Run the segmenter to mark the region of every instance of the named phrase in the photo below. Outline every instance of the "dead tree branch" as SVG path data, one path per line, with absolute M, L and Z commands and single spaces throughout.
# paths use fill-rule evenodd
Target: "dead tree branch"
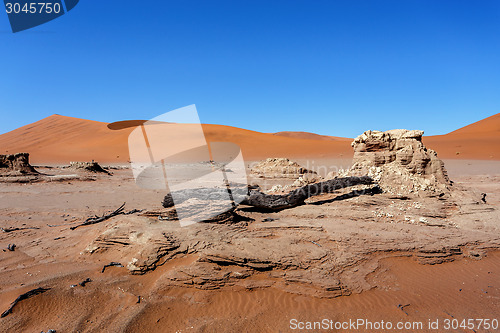
M 0 230 L 7 233 L 10 232 L 23 230 L 36 229 L 41 229 L 37 227 L 23 227 L 17 228 L 19 227 L 9 228 L 5 228 L 1 227 Z
M 110 214 L 106 214 L 100 217 L 96 216 L 88 218 L 82 223 L 78 225 L 69 228 L 72 230 L 74 230 L 79 227 L 84 226 L 95 224 L 102 222 L 110 218 L 120 214 L 123 214 L 124 212 L 125 203 L 123 203 L 120 207 L 111 213 Z
M 104 272 L 108 266 L 109 267 L 115 266 L 118 267 L 122 267 L 124 266 L 120 263 L 116 262 L 111 262 L 108 264 L 104 265 L 101 271 L 101 273 L 105 273 Z
M 27 299 L 31 297 L 45 292 L 51 289 L 49 288 L 37 288 L 32 290 L 31 290 L 19 296 L 13 301 L 8 309 L 1 314 L 0 318 L 3 318 L 10 314 L 17 303 L 23 300 Z

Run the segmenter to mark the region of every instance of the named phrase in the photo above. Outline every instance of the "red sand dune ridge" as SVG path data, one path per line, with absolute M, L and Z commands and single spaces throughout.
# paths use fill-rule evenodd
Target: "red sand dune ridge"
M 341 141 L 345 141 L 350 143 L 353 140 L 350 138 L 339 137 L 333 136 L 321 135 L 313 133 L 306 132 L 300 131 L 283 131 L 279 132 L 273 133 L 275 135 L 293 138 L 307 139 L 318 140 Z
M 500 160 L 500 113 L 499 113 L 444 135 L 424 137 L 424 143 L 429 147 L 436 150 L 441 158 L 455 158 L 466 159 L 489 160 Z
M 103 163 L 123 163 L 128 161 L 128 137 L 133 127 L 120 130 L 110 130 L 107 123 L 56 115 L 52 115 L 39 121 L 19 128 L 10 132 L 0 135 L 0 153 L 29 152 L 33 163 L 67 163 L 72 160 L 96 160 Z M 304 132 L 296 132 L 262 133 L 223 125 L 203 124 L 203 128 L 208 142 L 232 142 L 240 146 L 245 160 L 257 160 L 271 157 L 308 158 L 349 158 L 353 155 L 350 143 L 352 139 L 327 136 Z M 500 113 L 444 135 L 424 137 L 424 144 L 437 151 L 441 158 L 479 159 L 500 160 Z

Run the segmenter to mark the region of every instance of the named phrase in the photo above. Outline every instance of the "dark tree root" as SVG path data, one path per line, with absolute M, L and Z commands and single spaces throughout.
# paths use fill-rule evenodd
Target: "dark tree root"
M 49 288 L 37 288 L 32 290 L 31 290 L 19 296 L 13 301 L 8 309 L 1 314 L 0 318 L 3 318 L 10 314 L 17 303 L 21 301 L 45 292 L 51 289 Z

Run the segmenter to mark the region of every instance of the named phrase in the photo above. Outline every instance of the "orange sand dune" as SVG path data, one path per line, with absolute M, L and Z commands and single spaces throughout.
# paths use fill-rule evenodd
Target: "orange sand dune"
M 134 127 L 127 128 L 120 130 L 112 130 L 108 128 L 106 123 L 56 115 L 53 115 L 37 122 L 22 127 L 7 133 L 0 135 L 0 153 L 29 152 L 32 163 L 67 163 L 74 160 L 94 160 L 104 163 L 120 163 L 127 162 L 129 158 L 128 149 L 128 136 Z M 241 147 L 245 160 L 256 160 L 268 157 L 313 157 L 321 158 L 332 157 L 351 156 L 353 152 L 348 141 L 316 140 L 284 137 L 221 125 L 204 124 L 203 129 L 209 142 L 223 141 L 236 143 Z
M 294 131 L 284 131 L 280 132 L 272 133 L 275 135 L 294 138 L 307 139 L 319 140 L 340 141 L 349 142 L 349 143 L 353 140 L 350 138 L 339 137 L 331 136 L 321 135 L 313 133 L 298 131 L 300 132 Z
M 496 160 L 500 160 L 500 113 L 487 118 L 444 135 L 424 137 L 424 144 L 438 152 L 440 158 L 446 158 L 475 159 L 481 160 L 485 159 Z
M 32 163 L 67 163 L 74 160 L 83 161 L 95 160 L 104 163 L 123 163 L 129 161 L 128 146 L 128 136 L 134 127 L 130 127 L 119 130 L 110 130 L 107 123 L 68 117 L 57 115 L 53 115 L 46 118 L 4 134 L 0 135 L 0 153 L 30 152 Z M 240 146 L 245 160 L 258 160 L 270 157 L 308 158 L 352 158 L 351 139 L 319 135 L 305 132 L 293 132 L 263 133 L 222 125 L 204 124 L 203 129 L 209 142 L 219 141 L 236 143 Z M 500 113 L 445 135 L 424 137 L 424 143 L 438 152 L 440 158 L 479 159 L 487 159 L 500 160 Z M 136 121 L 129 123 L 134 125 Z
M 127 136 L 128 132 L 113 131 L 108 129 L 105 123 L 57 115 L 53 115 L 34 123 L 24 126 L 0 136 L 0 153 L 28 152 L 32 163 L 67 163 L 71 161 L 88 161 L 92 159 L 105 162 L 124 162 L 128 160 Z

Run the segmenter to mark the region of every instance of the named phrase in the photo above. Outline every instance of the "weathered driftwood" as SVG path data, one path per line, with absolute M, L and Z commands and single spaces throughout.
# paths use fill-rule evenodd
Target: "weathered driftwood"
M 233 208 L 233 209 L 217 215 L 208 219 L 203 220 L 202 222 L 212 223 L 217 224 L 232 223 L 246 221 L 253 221 L 253 219 L 241 215 L 237 213 L 235 208 Z
M 79 286 L 85 287 L 86 284 L 90 282 L 91 282 L 93 281 L 89 278 L 87 278 L 78 284 L 81 285 Z
M 121 263 L 115 262 L 111 262 L 108 264 L 104 265 L 101 271 L 101 273 L 105 273 L 104 272 L 107 267 L 117 266 L 115 267 L 124 267 Z
M 303 204 L 305 200 L 313 196 L 333 192 L 336 190 L 357 185 L 369 185 L 373 184 L 373 179 L 367 176 L 361 177 L 353 177 L 337 178 L 322 182 L 306 185 L 283 195 L 275 194 L 265 194 L 256 189 L 251 189 L 247 187 L 244 191 L 242 186 L 233 189 L 231 194 L 235 200 L 235 202 L 239 202 L 244 205 L 252 206 L 259 209 L 268 210 L 280 210 L 294 207 Z M 175 203 L 179 204 L 189 199 L 194 198 L 205 200 L 212 200 L 227 197 L 223 195 L 224 189 L 192 189 L 175 192 Z M 173 196 L 169 193 L 165 197 L 162 204 L 166 208 L 174 206 Z
M 224 198 L 225 200 L 228 196 L 228 189 L 222 188 L 198 188 L 196 189 L 189 189 L 175 192 L 175 204 L 180 204 L 189 199 L 208 200 L 218 200 Z M 248 195 L 250 190 L 254 188 L 254 187 L 245 186 L 240 184 L 232 185 L 229 192 L 231 196 L 235 202 L 240 202 L 245 199 Z M 164 198 L 162 204 L 164 208 L 174 207 L 174 200 L 172 194 L 168 193 Z
M 280 210 L 295 207 L 303 204 L 305 200 L 313 196 L 334 192 L 336 190 L 357 185 L 369 185 L 373 183 L 373 180 L 367 176 L 355 177 L 337 178 L 322 182 L 306 185 L 290 192 L 284 195 L 269 195 L 256 190 L 252 190 L 247 198 L 240 203 L 243 204 L 266 210 Z
M 316 205 L 320 205 L 337 201 L 344 200 L 360 196 L 361 195 L 370 195 L 379 194 L 383 192 L 379 185 L 378 184 L 373 186 L 363 188 L 362 190 L 354 190 L 348 193 L 343 194 L 330 199 L 320 200 L 309 202 L 307 203 L 309 204 Z
M 96 216 L 88 218 L 82 223 L 78 225 L 69 228 L 72 230 L 74 230 L 79 227 L 84 226 L 90 225 L 102 222 L 110 218 L 120 214 L 123 214 L 124 212 L 125 203 L 123 203 L 119 208 L 112 212 L 112 213 L 101 216 L 102 217 Z
M 81 287 L 85 287 L 87 283 L 91 282 L 93 281 L 89 278 L 86 278 L 86 279 L 77 284 L 74 284 L 69 287 L 74 288 L 78 286 L 79 284 Z
M 49 288 L 37 288 L 32 290 L 31 290 L 17 297 L 11 304 L 8 309 L 1 314 L 0 318 L 3 318 L 10 314 L 17 303 L 23 300 L 27 299 L 31 297 L 45 292 L 51 289 Z
M 69 228 L 72 230 L 74 230 L 79 227 L 83 226 L 90 225 L 102 222 L 108 219 L 117 215 L 129 215 L 142 212 L 143 210 L 134 209 L 128 212 L 125 212 L 124 209 L 125 203 L 123 203 L 120 207 L 111 213 L 106 215 L 101 216 L 97 216 L 91 217 L 87 219 L 82 223 L 78 225 Z M 49 225 L 49 227 L 52 227 L 56 225 L 54 225 Z
M 252 219 L 241 215 L 237 213 L 235 207 L 229 210 L 216 215 L 210 218 L 201 221 L 204 222 L 219 224 L 230 223 L 245 221 L 251 221 Z M 169 221 L 173 222 L 178 221 L 177 211 L 171 206 L 169 209 L 161 211 L 148 211 L 141 214 L 141 216 L 154 217 L 161 221 Z
M 1 227 L 0 230 L 7 233 L 10 232 L 23 230 L 36 229 L 41 229 L 37 227 L 23 227 L 17 228 L 19 227 L 9 228 L 5 228 Z
M 402 305 L 403 304 L 398 304 L 398 308 L 404 312 L 408 317 L 409 314 L 403 309 L 406 307 L 410 306 L 410 304 Z

